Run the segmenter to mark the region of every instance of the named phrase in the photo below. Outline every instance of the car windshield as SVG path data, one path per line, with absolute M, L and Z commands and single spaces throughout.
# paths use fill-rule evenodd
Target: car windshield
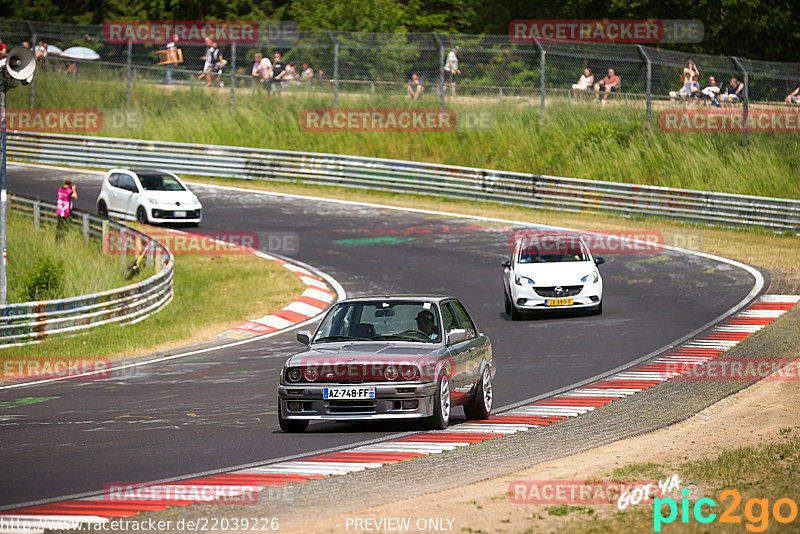
M 545 263 L 568 262 L 589 261 L 588 252 L 578 237 L 572 236 L 541 236 L 532 238 L 522 245 L 520 249 L 518 262 L 522 264 L 533 263 Z
M 430 302 L 412 301 L 374 300 L 376 301 L 360 301 L 340 303 L 327 314 L 314 336 L 314 343 L 363 340 L 394 340 L 427 343 L 437 343 L 440 339 L 440 323 L 436 305 Z
M 149 191 L 184 191 L 185 189 L 183 185 L 172 176 L 168 174 L 158 173 L 139 173 L 138 176 L 144 190 Z

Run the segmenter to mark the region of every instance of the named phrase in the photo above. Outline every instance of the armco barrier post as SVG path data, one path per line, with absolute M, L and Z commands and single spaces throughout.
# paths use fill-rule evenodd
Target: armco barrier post
M 33 213 L 34 227 L 35 231 L 39 231 L 40 227 L 41 205 L 40 201 L 33 201 Z

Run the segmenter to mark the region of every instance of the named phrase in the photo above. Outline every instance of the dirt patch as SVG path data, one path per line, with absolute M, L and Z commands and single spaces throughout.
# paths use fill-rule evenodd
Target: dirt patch
M 709 407 L 690 418 L 668 428 L 601 447 L 588 452 L 545 463 L 515 473 L 474 484 L 343 515 L 282 530 L 286 532 L 311 532 L 326 533 L 363 532 L 369 530 L 356 528 L 358 519 L 378 531 L 389 532 L 392 524 L 380 520 L 410 520 L 408 532 L 433 532 L 437 524 L 452 532 L 555 532 L 579 518 L 605 517 L 616 511 L 613 505 L 585 505 L 573 508 L 567 515 L 554 515 L 559 512 L 543 505 L 513 504 L 507 496 L 510 483 L 516 480 L 593 480 L 610 478 L 612 470 L 634 463 L 638 464 L 651 462 L 667 466 L 675 466 L 687 459 L 713 455 L 724 448 L 755 445 L 778 438 L 781 429 L 791 427 L 800 428 L 796 414 L 800 408 L 800 381 L 762 381 Z

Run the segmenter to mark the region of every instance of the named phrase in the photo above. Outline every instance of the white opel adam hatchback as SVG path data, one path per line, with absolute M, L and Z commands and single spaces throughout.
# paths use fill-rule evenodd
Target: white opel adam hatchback
M 602 257 L 593 257 L 583 239 L 578 235 L 554 234 L 529 236 L 516 241 L 511 260 L 506 260 L 501 264 L 504 268 L 504 291 L 505 311 L 514 320 L 521 320 L 523 312 L 559 309 L 585 309 L 594 314 L 602 314 L 603 282 L 597 266 L 605 262 Z
M 161 170 L 142 170 L 112 169 L 106 173 L 97 202 L 97 211 L 102 216 L 109 216 L 132 220 L 145 224 L 185 224 L 196 226 L 202 220 L 202 206 L 199 200 L 175 174 Z

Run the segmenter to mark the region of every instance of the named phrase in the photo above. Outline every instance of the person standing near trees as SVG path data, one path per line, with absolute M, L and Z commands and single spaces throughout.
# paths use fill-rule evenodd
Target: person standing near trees
M 459 48 L 458 46 L 454 46 L 447 56 L 443 70 L 449 73 L 449 80 L 452 96 L 455 97 L 456 85 L 456 74 L 460 75 L 459 64 L 457 54 Z
M 58 218 L 56 232 L 56 241 L 62 240 L 64 233 L 68 226 L 73 204 L 73 200 L 77 199 L 76 185 L 72 183 L 71 179 L 67 178 L 64 183 L 58 191 L 56 212 Z

